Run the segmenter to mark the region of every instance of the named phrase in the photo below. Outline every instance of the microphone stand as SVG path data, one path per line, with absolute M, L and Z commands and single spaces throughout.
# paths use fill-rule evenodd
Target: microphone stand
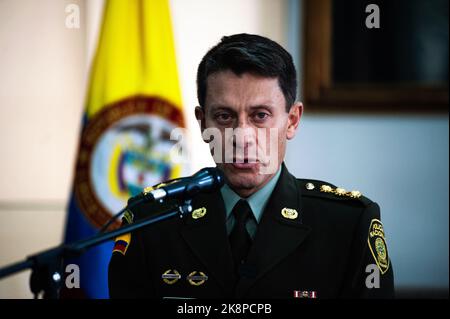
M 30 288 L 36 299 L 41 292 L 44 292 L 43 299 L 58 299 L 62 283 L 63 263 L 65 258 L 70 258 L 79 256 L 85 252 L 88 248 L 95 246 L 119 236 L 128 233 L 133 232 L 144 227 L 173 217 L 178 215 L 181 219 L 185 215 L 192 212 L 191 199 L 184 199 L 177 207 L 156 216 L 151 216 L 106 233 L 100 233 L 88 238 L 84 239 L 68 244 L 62 244 L 55 247 L 27 257 L 24 261 L 18 262 L 0 269 L 0 279 L 26 269 L 31 268 L 32 272 L 30 279 Z M 142 200 L 131 203 L 127 208 L 131 208 L 143 202 Z

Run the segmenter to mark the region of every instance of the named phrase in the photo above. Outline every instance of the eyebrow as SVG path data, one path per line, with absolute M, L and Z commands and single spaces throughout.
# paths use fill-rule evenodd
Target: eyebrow
M 251 106 L 250 109 L 253 110 L 260 109 L 262 108 L 267 109 L 271 111 L 275 108 L 275 107 L 269 104 L 258 104 L 260 105 Z
M 233 109 L 230 107 L 225 105 L 219 104 L 212 104 L 214 105 L 210 105 L 209 107 L 211 110 L 226 109 Z
M 221 109 L 225 110 L 229 110 L 233 111 L 235 110 L 231 107 L 226 105 L 218 104 L 212 104 L 214 105 L 210 105 L 210 109 L 213 110 L 221 110 Z M 274 108 L 274 106 L 267 104 L 259 104 L 257 105 L 249 106 L 250 110 L 260 109 L 262 108 L 267 109 L 272 111 Z

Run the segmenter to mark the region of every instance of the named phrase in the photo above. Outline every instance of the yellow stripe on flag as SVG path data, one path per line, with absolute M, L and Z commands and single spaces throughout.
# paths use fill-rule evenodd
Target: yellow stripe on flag
M 170 19 L 169 4 L 167 0 L 110 0 L 106 2 L 102 31 L 97 51 L 92 68 L 90 88 L 87 97 L 87 117 L 91 117 L 103 107 L 123 98 L 140 94 L 164 98 L 181 109 L 181 101 L 172 30 Z
M 86 97 L 85 119 L 77 162 L 74 190 L 77 205 L 88 221 L 98 229 L 127 203 L 127 199 L 136 195 L 146 187 L 171 179 L 179 177 L 182 172 L 181 164 L 173 162 L 170 153 L 176 141 L 170 141 L 171 132 L 176 128 L 184 126 L 181 98 L 168 0 L 110 0 L 105 2 L 103 21 L 97 49 L 91 68 L 91 75 L 88 93 Z M 121 223 L 117 222 L 110 228 L 119 227 Z

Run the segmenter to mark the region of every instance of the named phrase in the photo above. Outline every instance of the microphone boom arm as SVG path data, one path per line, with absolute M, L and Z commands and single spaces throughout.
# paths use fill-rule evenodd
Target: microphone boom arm
M 68 244 L 63 244 L 36 254 L 30 256 L 23 261 L 4 267 L 0 269 L 0 279 L 20 271 L 31 268 L 32 272 L 30 280 L 30 287 L 36 299 L 40 292 L 44 290 L 44 298 L 59 298 L 59 292 L 62 284 L 63 262 L 65 258 L 78 256 L 82 254 L 89 248 L 107 241 L 124 234 L 132 232 L 149 225 L 178 215 L 181 219 L 184 215 L 192 212 L 192 208 L 191 201 L 194 196 L 203 191 L 211 191 L 217 189 L 223 185 L 224 181 L 224 177 L 222 172 L 216 168 L 203 168 L 191 177 L 178 179 L 168 184 L 163 184 L 158 188 L 144 192 L 137 196 L 135 200 L 130 202 L 122 211 L 126 209 L 130 209 L 137 205 L 148 201 L 161 203 L 167 198 L 171 198 L 176 199 L 178 203 L 177 207 L 160 214 L 143 219 L 109 232 L 103 232 L 104 227 L 94 236 Z M 116 218 L 117 214 L 112 217 Z
M 63 244 L 30 256 L 23 261 L 4 267 L 0 269 L 0 279 L 26 269 L 31 268 L 32 272 L 30 280 L 30 288 L 36 298 L 41 291 L 44 291 L 44 299 L 59 299 L 59 291 L 61 287 L 63 262 L 64 258 L 79 256 L 84 253 L 87 249 L 127 233 L 133 232 L 146 226 L 177 216 L 181 217 L 192 212 L 191 199 L 185 199 L 182 204 L 157 216 L 151 216 L 124 226 L 112 231 L 104 233 L 99 233 L 91 237 L 68 244 Z M 126 206 L 129 209 L 141 203 L 138 201 Z

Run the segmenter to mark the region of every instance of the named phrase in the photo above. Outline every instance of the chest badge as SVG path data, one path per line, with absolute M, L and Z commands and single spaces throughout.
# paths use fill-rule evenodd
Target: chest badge
M 298 214 L 297 210 L 290 208 L 284 208 L 281 210 L 281 214 L 284 218 L 288 219 L 293 220 L 298 218 Z
M 180 273 L 176 270 L 173 270 L 169 269 L 163 273 L 161 277 L 166 284 L 171 285 L 176 283 L 181 277 Z
M 206 215 L 207 209 L 204 207 L 200 207 L 202 208 L 195 209 L 192 213 L 192 218 L 194 219 L 198 219 L 204 217 Z
M 204 273 L 203 272 L 193 271 L 187 277 L 188 283 L 194 286 L 199 286 L 203 284 L 208 280 L 208 276 Z

